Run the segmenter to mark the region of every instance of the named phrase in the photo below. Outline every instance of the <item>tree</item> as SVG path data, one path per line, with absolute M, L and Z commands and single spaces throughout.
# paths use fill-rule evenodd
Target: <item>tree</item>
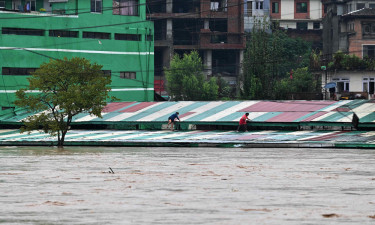
M 288 94 L 291 93 L 300 93 L 305 92 L 303 93 L 319 92 L 319 90 L 316 90 L 317 85 L 316 82 L 317 82 L 313 75 L 310 73 L 307 67 L 304 68 L 298 68 L 295 72 L 294 70 L 292 79 L 288 77 L 286 78 L 281 79 L 275 86 L 275 95 L 277 99 L 288 99 Z
M 311 44 L 299 39 L 289 38 L 284 30 L 276 29 L 270 30 L 270 23 L 265 19 L 262 21 L 256 21 L 251 33 L 248 35 L 247 40 L 248 40 L 243 62 L 243 72 L 241 92 L 242 98 L 247 99 L 276 99 L 274 87 L 281 79 L 285 78 L 285 74 L 292 69 L 308 66 L 310 54 Z
M 184 54 L 182 58 L 177 54 L 175 54 L 170 63 L 170 68 L 165 68 L 165 72 L 167 81 L 167 88 L 169 93 L 173 98 L 175 100 L 191 100 L 195 101 L 200 100 L 216 100 L 218 95 L 218 86 L 215 78 L 212 78 L 207 81 L 203 72 L 203 66 L 202 61 L 199 55 L 196 51 L 193 51 L 189 54 Z
M 44 63 L 28 78 L 29 84 L 28 88 L 19 89 L 16 93 L 17 99 L 15 103 L 17 106 L 25 108 L 32 112 L 39 112 L 23 121 L 24 125 L 21 130 L 22 132 L 40 129 L 52 136 L 58 136 L 57 146 L 63 147 L 65 136 L 69 129 L 74 116 L 80 113 L 85 112 L 101 118 L 101 113 L 106 103 L 110 89 L 111 78 L 105 75 L 101 70 L 102 66 L 95 63 L 91 64 L 89 60 L 82 58 L 74 57 L 70 59 L 56 60 L 51 59 L 48 63 Z

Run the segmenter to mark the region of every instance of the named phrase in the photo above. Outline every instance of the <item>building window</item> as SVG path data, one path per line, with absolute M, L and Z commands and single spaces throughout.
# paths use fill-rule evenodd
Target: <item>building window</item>
M 91 0 L 91 12 L 101 13 L 102 11 L 102 0 Z
M 369 4 L 369 8 L 375 8 L 375 4 Z
M 356 10 L 358 10 L 364 8 L 365 8 L 365 3 L 357 3 L 356 6 Z
M 24 68 L 8 67 L 2 67 L 2 75 L 31 75 L 31 73 L 35 72 L 36 69 L 39 69 L 37 68 Z
M 307 13 L 308 11 L 307 2 L 300 2 L 296 3 L 296 13 Z
M 3 27 L 2 30 L 2 34 L 6 34 L 21 35 L 39 36 L 44 36 L 44 30 L 35 29 L 19 28 L 7 28 Z
M 26 11 L 29 11 L 27 12 L 32 11 L 36 11 L 36 2 L 35 0 L 33 1 L 26 1 Z
M 0 8 L 5 8 L 5 1 L 0 1 Z
M 111 70 L 102 70 L 104 76 L 107 77 L 111 77 Z
M 210 10 L 213 11 L 227 11 L 227 1 L 225 0 L 211 0 L 210 3 Z
M 297 22 L 296 27 L 297 25 L 297 30 L 307 30 L 308 28 L 308 23 L 306 22 Z
M 313 29 L 320 29 L 320 22 L 313 22 Z
M 120 72 L 120 78 L 125 79 L 136 79 L 136 72 Z
M 99 39 L 110 39 L 110 33 L 94 32 L 83 32 L 83 38 Z
M 375 59 L 375 45 L 363 45 L 363 57 L 367 57 L 371 59 Z
M 115 33 L 115 40 L 120 40 L 135 41 L 140 41 L 141 37 L 141 35 L 135 34 L 121 34 Z
M 279 13 L 279 2 L 272 2 L 272 13 Z
M 252 16 L 252 3 L 254 2 L 250 1 L 247 1 L 246 4 L 247 7 L 246 12 L 247 17 L 248 16 Z
M 350 80 L 347 78 L 335 78 L 331 80 L 335 82 L 336 82 L 336 88 L 338 93 L 347 92 L 348 92 L 351 90 L 349 89 L 350 85 Z
M 125 15 L 134 16 L 138 16 L 138 12 L 139 0 L 113 0 L 113 14 L 116 15 Z
M 146 41 L 153 41 L 153 35 L 146 35 Z
M 78 36 L 78 31 L 61 30 L 49 30 L 49 36 L 54 37 L 70 37 L 77 38 Z
M 260 1 L 256 2 L 256 9 L 261 10 L 263 9 L 263 1 Z

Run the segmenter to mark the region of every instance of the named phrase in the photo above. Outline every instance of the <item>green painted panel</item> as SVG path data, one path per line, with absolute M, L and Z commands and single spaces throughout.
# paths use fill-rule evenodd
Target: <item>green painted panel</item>
M 12 102 L 15 100 L 14 94 L 16 90 L 26 87 L 28 83 L 27 76 L 7 75 L 2 75 L 2 67 L 38 68 L 43 63 L 48 62 L 50 58 L 55 59 L 60 59 L 64 57 L 83 57 L 103 66 L 102 70 L 111 70 L 112 86 L 113 92 L 110 93 L 121 101 L 152 101 L 154 95 L 153 91 L 154 83 L 154 42 L 146 39 L 146 35 L 154 35 L 153 23 L 146 20 L 146 0 L 139 0 L 139 16 L 113 15 L 112 1 L 103 1 L 103 13 L 90 13 L 90 0 L 70 0 L 64 3 L 50 3 L 53 10 L 64 9 L 66 14 L 73 13 L 73 15 L 54 15 L 35 12 L 31 13 L 0 12 L 0 28 L 39 29 L 44 30 L 44 36 L 39 36 L 4 34 L 0 34 L 0 107 L 13 106 Z M 78 37 L 59 37 L 49 36 L 49 30 L 60 30 L 78 31 Z M 110 39 L 99 39 L 83 38 L 83 32 L 95 32 L 110 33 Z M 142 36 L 140 41 L 115 40 L 115 33 L 126 34 L 137 34 Z M 136 72 L 136 79 L 127 79 L 121 78 L 121 72 Z M 43 6 L 43 1 L 37 0 L 37 10 Z M 6 2 L 6 8 L 11 9 L 11 1 Z

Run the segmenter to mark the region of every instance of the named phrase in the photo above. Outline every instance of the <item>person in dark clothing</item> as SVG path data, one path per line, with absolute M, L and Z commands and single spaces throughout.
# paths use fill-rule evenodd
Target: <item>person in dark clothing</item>
M 249 113 L 247 113 L 243 115 L 239 121 L 239 125 L 237 129 L 237 133 L 238 132 L 243 129 L 244 129 L 246 133 L 247 131 L 247 121 L 250 121 L 249 117 L 248 119 Z
M 178 118 L 179 112 L 177 112 L 173 114 L 168 118 L 168 124 L 167 128 L 168 128 L 170 124 L 171 125 L 171 129 L 173 132 L 174 128 L 174 123 L 177 118 L 180 122 L 179 116 Z

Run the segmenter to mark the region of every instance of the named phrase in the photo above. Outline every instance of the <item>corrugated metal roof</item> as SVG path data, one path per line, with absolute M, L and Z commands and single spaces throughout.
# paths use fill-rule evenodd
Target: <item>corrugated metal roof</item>
M 104 123 L 109 122 L 165 122 L 171 114 L 178 111 L 180 113 L 181 121 L 190 122 L 205 122 L 209 123 L 222 122 L 237 122 L 246 111 L 250 113 L 249 118 L 254 121 L 267 123 L 272 122 L 328 122 L 332 123 L 336 122 L 340 123 L 351 122 L 354 112 L 359 118 L 361 123 L 375 123 L 375 104 L 370 100 L 345 100 L 341 101 L 224 101 L 202 102 L 187 101 L 175 102 L 121 102 L 109 103 L 103 111 L 103 118 L 92 117 L 85 112 L 74 117 L 73 122 L 80 123 L 100 122 Z M 14 116 L 4 115 L 0 119 L 1 123 L 20 122 L 32 114 L 22 111 L 23 112 Z

